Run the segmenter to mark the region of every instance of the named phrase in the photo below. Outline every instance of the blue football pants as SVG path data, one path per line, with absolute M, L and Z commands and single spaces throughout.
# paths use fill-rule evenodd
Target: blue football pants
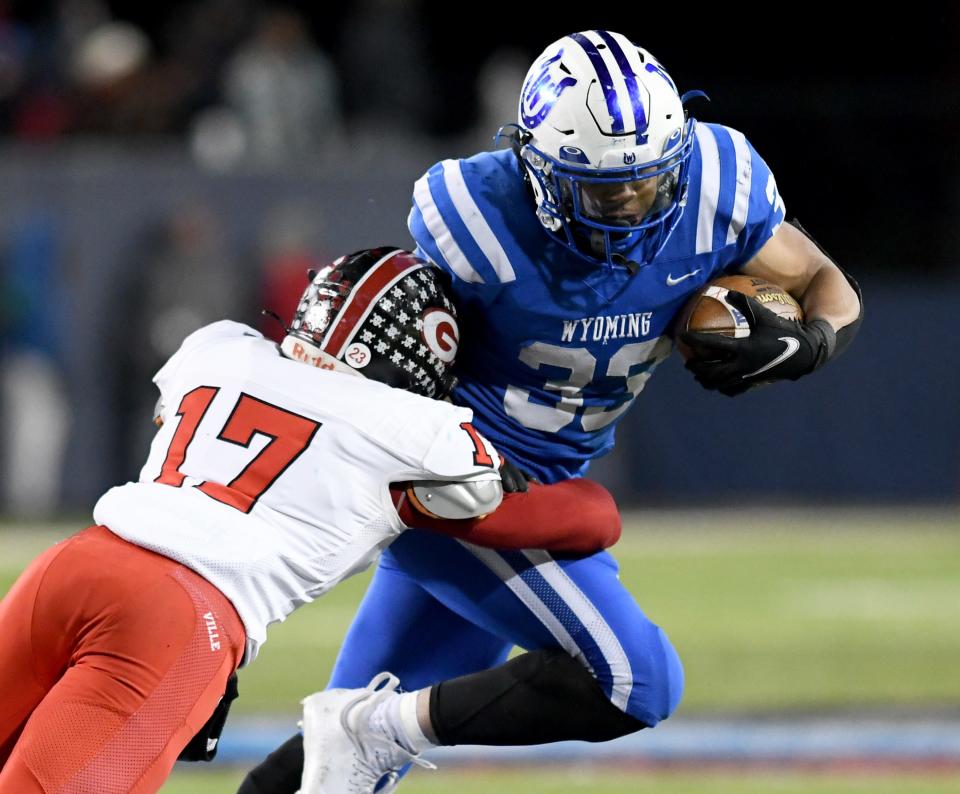
M 380 671 L 389 670 L 400 678 L 402 688 L 410 692 L 446 679 L 492 667 L 504 661 L 513 645 L 529 650 L 560 647 L 587 666 L 613 703 L 651 728 L 674 711 L 682 695 L 684 677 L 679 657 L 663 631 L 648 619 L 619 579 L 617 562 L 606 551 L 578 559 L 555 558 L 543 550 L 495 551 L 432 533 L 410 530 L 401 535 L 382 556 L 379 566 L 346 637 L 332 673 L 330 687 L 363 687 Z

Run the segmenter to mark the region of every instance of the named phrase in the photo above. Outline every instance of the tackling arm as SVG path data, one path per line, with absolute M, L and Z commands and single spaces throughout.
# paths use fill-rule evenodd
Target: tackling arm
M 558 552 L 588 554 L 612 546 L 620 538 L 621 524 L 619 512 L 611 494 L 598 483 L 584 479 L 571 479 L 550 485 L 530 482 L 526 492 L 506 493 L 498 509 L 483 518 L 449 519 L 426 515 L 407 496 L 406 491 L 393 490 L 398 512 L 405 525 L 452 536 L 479 545 L 501 549 L 540 548 Z

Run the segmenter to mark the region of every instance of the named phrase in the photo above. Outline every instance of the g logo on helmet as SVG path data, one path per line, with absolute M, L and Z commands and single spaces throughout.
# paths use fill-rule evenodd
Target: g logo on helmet
M 422 334 L 425 342 L 431 352 L 444 363 L 449 364 L 453 362 L 456 356 L 459 343 L 459 331 L 456 319 L 449 313 L 443 309 L 435 308 L 427 311 L 423 316 L 423 325 Z

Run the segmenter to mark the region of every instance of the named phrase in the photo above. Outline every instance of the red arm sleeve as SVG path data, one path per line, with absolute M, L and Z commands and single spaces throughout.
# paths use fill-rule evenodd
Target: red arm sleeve
M 396 505 L 403 524 L 456 537 L 479 545 L 502 549 L 540 548 L 555 551 L 581 553 L 592 553 L 614 545 L 621 535 L 620 515 L 613 498 L 605 488 L 594 481 L 583 479 L 571 479 L 550 485 L 531 482 L 528 491 L 505 494 L 498 509 L 484 518 L 458 520 L 429 517 L 419 512 L 404 495 Z

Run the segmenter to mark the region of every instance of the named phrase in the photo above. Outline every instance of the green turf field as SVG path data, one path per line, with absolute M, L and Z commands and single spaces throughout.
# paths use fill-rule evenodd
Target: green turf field
M 809 516 L 783 520 L 765 519 L 762 514 L 715 518 L 669 514 L 634 515 L 616 552 L 623 580 L 650 617 L 666 629 L 684 661 L 687 684 L 681 710 L 700 711 L 811 709 L 867 705 L 960 703 L 960 630 L 960 519 L 947 523 L 938 518 L 910 521 L 874 519 L 865 521 L 855 515 Z M 241 676 L 241 708 L 251 711 L 280 708 L 325 683 L 334 654 L 367 580 L 349 582 L 275 629 L 256 664 Z
M 493 792 L 527 794 L 623 794 L 630 792 L 657 794 L 955 794 L 960 783 L 955 776 L 798 773 L 787 771 L 779 773 L 764 771 L 754 773 L 736 772 L 683 773 L 643 771 L 631 772 L 588 769 L 567 771 L 545 770 L 515 770 L 507 771 L 475 770 L 456 772 L 424 772 L 416 769 L 401 787 L 403 794 L 489 794 Z M 201 773 L 178 770 L 162 790 L 162 794 L 234 794 L 243 774 L 230 772 Z
M 681 713 L 817 711 L 852 708 L 942 709 L 960 704 L 960 520 L 945 513 L 833 512 L 790 513 L 754 512 L 742 513 L 648 513 L 629 516 L 623 541 L 616 550 L 624 580 L 651 617 L 665 627 L 684 659 L 688 679 Z M 546 771 L 417 771 L 402 789 L 410 794 L 501 792 L 531 794 L 583 791 L 595 794 L 630 791 L 664 794 L 927 794 L 960 791 L 958 776 L 821 774 L 787 771 L 675 773 L 553 769 Z M 324 684 L 338 645 L 368 579 L 364 576 L 350 581 L 274 628 L 256 663 L 241 673 L 238 713 L 295 712 L 299 698 Z M 0 525 L 0 592 L 4 592 L 30 558 L 68 529 L 27 532 Z M 234 791 L 242 773 L 192 770 L 177 769 L 164 794 L 226 794 Z
M 665 512 L 633 514 L 626 519 L 624 538 L 615 550 L 623 579 L 650 617 L 665 628 L 684 660 L 687 682 L 681 712 L 814 710 L 853 707 L 914 706 L 933 709 L 960 704 L 960 519 L 944 513 L 864 512 L 722 512 L 712 514 Z M 361 575 L 274 627 L 256 663 L 241 673 L 237 712 L 295 712 L 299 697 L 324 685 L 338 646 L 368 579 Z M 30 534 L 0 526 L 0 589 L 3 593 L 28 560 L 57 536 L 48 532 Z

